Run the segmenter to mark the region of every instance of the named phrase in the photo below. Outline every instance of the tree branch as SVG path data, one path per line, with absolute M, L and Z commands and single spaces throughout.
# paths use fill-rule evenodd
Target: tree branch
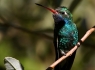
M 76 46 L 69 51 L 66 55 L 67 56 L 63 56 L 56 61 L 47 68 L 46 70 L 51 70 L 62 61 L 68 57 L 71 56 L 74 51 L 78 49 L 78 48 L 81 44 L 81 43 L 85 41 L 88 36 L 95 30 L 95 26 L 94 25 L 91 29 L 86 32 L 86 33 L 77 44 Z

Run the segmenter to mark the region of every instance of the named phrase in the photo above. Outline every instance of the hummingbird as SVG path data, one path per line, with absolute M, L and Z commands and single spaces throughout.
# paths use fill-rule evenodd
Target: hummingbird
M 47 9 L 52 12 L 54 21 L 54 41 L 53 39 L 55 49 L 55 53 L 56 55 L 55 60 L 58 60 L 60 57 L 65 56 L 67 55 L 65 54 L 69 51 L 77 44 L 78 40 L 78 31 L 76 26 L 74 22 L 73 23 L 73 18 L 71 13 L 68 9 L 67 7 L 63 6 L 59 7 L 56 9 L 52 9 L 44 6 L 40 4 L 35 3 L 37 4 L 35 5 L 38 5 Z M 54 70 L 70 70 L 72 66 L 76 53 L 76 50 L 72 55 L 68 57 L 56 66 L 55 66 Z

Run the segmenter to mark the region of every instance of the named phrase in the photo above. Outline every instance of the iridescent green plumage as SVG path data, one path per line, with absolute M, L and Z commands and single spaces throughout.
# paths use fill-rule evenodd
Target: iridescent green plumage
M 65 53 L 65 50 L 70 50 L 73 46 L 74 48 L 74 44 L 75 46 L 78 41 L 78 32 L 76 28 L 76 25 L 70 20 L 68 21 L 66 21 L 64 26 L 62 26 L 62 29 L 61 27 L 58 33 L 58 38 L 59 36 L 58 41 L 58 46 L 59 48 L 64 50 Z M 63 48 L 63 46 L 64 46 L 64 47 Z
M 65 7 L 60 7 L 55 10 L 59 13 L 57 14 L 53 14 L 55 24 L 54 33 L 54 44 L 56 52 L 56 60 L 66 53 L 76 45 L 78 41 L 78 32 L 76 26 L 73 22 L 72 17 L 72 15 L 69 10 Z M 73 63 L 73 61 L 75 56 L 76 50 L 72 55 L 63 61 L 58 65 L 55 67 L 55 70 L 70 70 Z M 58 40 L 58 44 L 57 42 Z

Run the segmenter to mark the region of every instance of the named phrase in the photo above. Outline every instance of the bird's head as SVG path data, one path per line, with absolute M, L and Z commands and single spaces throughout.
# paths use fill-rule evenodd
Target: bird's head
M 53 17 L 56 22 L 60 21 L 61 20 L 65 20 L 63 21 L 68 20 L 72 20 L 72 15 L 70 11 L 65 7 L 63 6 L 64 7 L 59 7 L 56 9 L 54 10 L 59 14 L 53 14 Z
M 44 6 L 36 3 L 36 5 L 38 5 L 47 9 L 53 13 L 53 17 L 55 22 L 57 22 L 64 21 L 70 19 L 68 20 L 72 20 L 72 15 L 69 10 L 65 7 L 63 6 L 64 7 L 59 7 L 56 9 L 55 10 Z

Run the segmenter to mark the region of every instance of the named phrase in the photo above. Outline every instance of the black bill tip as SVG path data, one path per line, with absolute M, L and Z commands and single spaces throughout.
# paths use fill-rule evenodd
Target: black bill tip
M 36 5 L 43 6 L 41 4 L 35 3 Z

